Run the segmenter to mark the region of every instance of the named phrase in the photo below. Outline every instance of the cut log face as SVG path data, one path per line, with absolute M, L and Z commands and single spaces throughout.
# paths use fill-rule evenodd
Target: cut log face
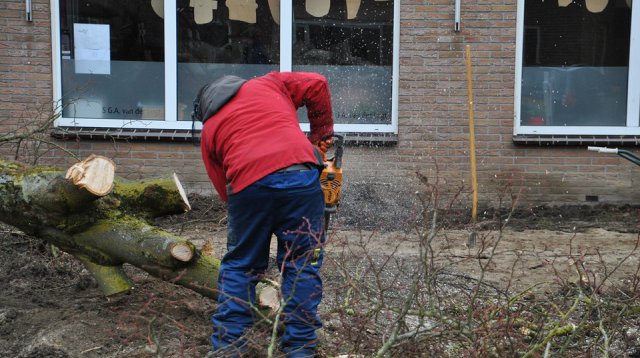
M 110 193 L 113 187 L 115 172 L 115 164 L 109 159 L 105 157 L 96 155 L 92 155 L 81 162 L 75 164 L 68 169 L 65 178 L 71 179 L 74 185 L 84 189 L 97 196 L 101 197 Z
M 179 179 L 176 173 L 173 173 L 173 179 L 177 189 L 185 205 L 185 211 L 189 211 L 191 210 L 191 206 L 189 202 L 188 198 L 182 185 L 181 184 Z
M 188 245 L 181 243 L 175 243 L 177 244 L 173 244 L 170 250 L 172 256 L 176 259 L 183 262 L 188 262 L 193 258 L 194 254 L 192 248 Z
M 280 285 L 276 282 L 272 280 L 268 279 L 264 279 L 256 286 L 257 292 L 257 303 L 258 307 L 265 309 L 271 312 L 275 312 L 279 309 L 281 300 Z

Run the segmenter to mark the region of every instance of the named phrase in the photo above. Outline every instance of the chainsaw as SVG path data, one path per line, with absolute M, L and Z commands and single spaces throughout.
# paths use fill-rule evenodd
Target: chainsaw
M 329 158 L 324 162 L 325 166 L 320 175 L 320 181 L 324 195 L 325 203 L 325 231 L 328 227 L 331 214 L 335 213 L 337 210 L 341 196 L 342 176 L 342 160 L 344 139 L 342 135 L 333 134 L 334 141 L 332 146 L 335 148 L 333 157 Z

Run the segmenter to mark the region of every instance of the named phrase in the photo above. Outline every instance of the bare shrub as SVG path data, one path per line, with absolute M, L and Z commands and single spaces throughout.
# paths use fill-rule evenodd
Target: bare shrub
M 504 214 L 490 219 L 496 229 L 479 231 L 476 248 L 469 248 L 467 255 L 450 255 L 447 251 L 452 245 L 442 233 L 443 225 L 439 215 L 456 204 L 460 191 L 441 195 L 437 180 L 432 184 L 420 175 L 424 188 L 419 194 L 423 212 L 415 237 L 395 237 L 384 252 L 375 244 L 377 233 L 362 234 L 356 238 L 332 240 L 329 259 L 323 273 L 336 285 L 327 289 L 325 296 L 325 341 L 321 352 L 328 357 L 344 354 L 355 356 L 396 357 L 534 357 L 569 356 L 599 357 L 620 356 L 631 357 L 640 355 L 640 337 L 637 327 L 640 320 L 638 267 L 633 275 L 621 281 L 612 280 L 613 275 L 637 253 L 640 242 L 640 236 L 634 248 L 614 264 L 604 262 L 598 250 L 588 253 L 570 244 L 566 253 L 560 255 L 551 263 L 552 267 L 571 265 L 575 274 L 567 276 L 566 270 L 557 269 L 555 276 L 544 282 L 534 282 L 524 289 L 512 285 L 521 275 L 516 268 L 525 252 L 516 252 L 507 282 L 491 282 L 486 278 L 493 267 L 512 214 L 516 209 L 520 193 L 507 186 L 499 196 L 500 206 L 508 210 L 494 210 Z M 457 272 L 453 266 L 462 264 L 477 268 L 474 275 Z M 413 255 L 399 254 L 401 244 L 415 249 Z M 600 258 L 595 262 L 586 263 L 586 256 Z M 444 196 L 453 199 L 442 202 Z

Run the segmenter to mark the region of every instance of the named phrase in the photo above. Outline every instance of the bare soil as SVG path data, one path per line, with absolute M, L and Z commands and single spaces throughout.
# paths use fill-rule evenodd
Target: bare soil
M 73 258 L 7 226 L 0 228 L 0 357 L 202 357 L 210 348 L 210 314 L 215 310 L 215 302 L 186 289 L 159 280 L 133 267 L 126 267 L 136 285 L 135 291 L 110 299 L 102 296 L 90 274 Z M 483 211 L 479 226 L 470 228 L 464 216 L 449 216 L 431 243 L 436 264 L 453 277 L 478 278 L 482 275 L 488 284 L 504 289 L 521 290 L 534 286 L 539 294 L 549 293 L 568 282 L 578 283 L 588 281 L 627 285 L 640 266 L 637 250 L 639 226 L 638 207 L 599 206 L 537 207 L 515 212 L 503 230 L 507 213 Z M 417 259 L 421 248 L 421 228 L 408 226 L 402 230 L 360 229 L 347 225 L 354 220 L 339 213 L 331 223 L 326 263 L 323 269 L 325 280 L 325 301 L 322 308 L 326 333 L 321 351 L 322 356 L 335 356 L 342 352 L 331 333 L 336 331 L 333 306 L 345 296 L 343 277 L 338 273 L 345 260 L 364 261 L 396 257 L 410 263 Z M 187 214 L 159 219 L 157 225 L 193 240 L 198 246 L 213 237 L 217 256 L 224 255 L 225 211 L 222 205 L 204 197 L 193 201 L 194 210 Z M 399 276 L 391 267 L 384 275 Z M 469 239 L 475 235 L 475 245 L 469 248 Z

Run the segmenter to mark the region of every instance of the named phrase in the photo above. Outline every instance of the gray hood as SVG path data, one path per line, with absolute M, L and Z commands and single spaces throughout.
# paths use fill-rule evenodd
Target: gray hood
M 196 97 L 193 104 L 194 108 L 193 119 L 201 121 L 203 123 L 216 113 L 228 102 L 233 98 L 240 88 L 246 81 L 238 76 L 226 75 L 213 82 L 206 85 L 201 88 Z

